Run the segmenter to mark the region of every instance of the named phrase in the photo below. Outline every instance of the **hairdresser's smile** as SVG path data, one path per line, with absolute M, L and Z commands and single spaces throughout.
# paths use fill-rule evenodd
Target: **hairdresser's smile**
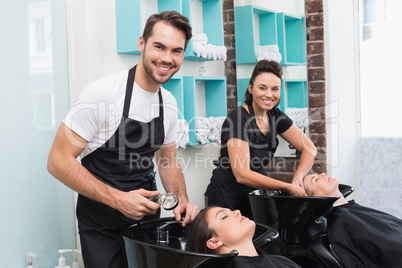
M 176 67 L 172 64 L 165 64 L 162 62 L 163 63 L 154 62 L 153 63 L 158 70 L 159 70 L 160 74 L 164 75 L 168 74 L 170 70 L 175 68 Z
M 160 85 L 166 83 L 179 69 L 184 58 L 185 36 L 183 32 L 170 26 L 163 22 L 157 22 L 158 27 L 153 28 L 153 34 L 148 39 L 146 43 L 141 36 L 138 48 L 140 52 L 142 52 L 141 60 L 142 60 L 144 68 L 148 76 L 150 82 L 155 84 L 156 91 Z
M 263 73 L 258 75 L 255 80 L 253 86 L 249 85 L 248 91 L 253 95 L 253 106 L 255 110 L 270 110 L 274 108 L 278 104 L 280 99 L 281 85 L 281 79 L 275 75 L 271 73 Z

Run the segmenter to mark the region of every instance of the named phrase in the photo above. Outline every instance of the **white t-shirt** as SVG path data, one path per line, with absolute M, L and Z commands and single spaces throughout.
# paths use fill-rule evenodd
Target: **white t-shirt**
M 91 83 L 80 92 L 66 116 L 63 123 L 89 143 L 87 145 L 80 157 L 84 157 L 104 144 L 115 132 L 120 124 L 123 112 L 125 94 L 128 75 L 128 70 L 124 70 L 117 73 L 111 74 Z M 147 92 L 134 83 L 129 113 L 129 118 L 143 122 L 149 122 L 154 118 L 159 117 L 159 97 L 158 92 L 154 93 Z M 170 92 L 162 88 L 163 109 L 164 113 L 164 127 L 165 137 L 164 144 L 175 142 L 177 134 L 176 130 L 178 121 L 178 113 L 176 100 Z

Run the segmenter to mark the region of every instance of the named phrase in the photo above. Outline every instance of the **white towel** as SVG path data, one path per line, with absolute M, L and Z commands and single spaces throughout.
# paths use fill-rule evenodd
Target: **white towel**
M 307 128 L 309 127 L 308 112 L 308 108 L 287 108 L 286 111 L 286 113 L 291 120 L 292 118 L 293 123 L 298 127 L 302 129 L 303 128 Z
M 201 144 L 206 144 L 209 142 L 208 139 L 208 134 L 210 133 L 211 129 L 211 124 L 208 118 L 200 116 L 196 118 L 196 137 L 197 141 Z
M 208 38 L 206 34 L 204 33 L 199 33 L 197 34 L 193 34 L 195 35 L 191 38 L 193 38 L 193 42 L 199 42 L 205 45 L 206 43 L 207 45 L 208 39 Z
M 263 59 L 272 60 L 280 63 L 282 59 L 282 56 L 280 52 L 279 53 L 279 49 L 278 45 L 267 45 L 263 46 L 256 46 L 255 50 L 257 61 L 259 61 Z
M 222 125 L 225 119 L 225 117 L 210 117 L 208 118 L 211 124 L 211 130 L 209 134 L 208 135 L 208 139 L 213 142 L 215 142 L 219 144 L 221 143 L 221 137 Z
M 201 57 L 207 59 L 219 60 L 223 60 L 226 61 L 227 56 L 226 58 L 227 48 L 224 46 L 218 46 L 211 44 L 204 43 L 204 41 L 199 38 L 194 38 L 192 43 L 193 49 L 193 53 L 195 53 L 197 57 Z
M 186 120 L 182 119 L 179 119 L 177 126 L 176 149 L 177 148 L 181 148 L 185 149 L 187 144 L 189 141 L 189 126 Z
M 193 42 L 193 52 L 198 56 L 196 57 L 200 57 L 201 55 L 202 50 L 203 48 L 203 44 L 200 42 Z

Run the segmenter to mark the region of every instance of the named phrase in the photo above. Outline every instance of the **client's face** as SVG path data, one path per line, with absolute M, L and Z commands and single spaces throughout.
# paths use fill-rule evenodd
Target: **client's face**
M 213 230 L 214 236 L 228 246 L 235 245 L 240 242 L 244 239 L 252 239 L 255 231 L 255 222 L 251 220 L 246 217 L 242 216 L 239 210 L 233 211 L 226 208 L 216 207 L 210 209 L 207 213 L 206 218 L 208 223 L 208 227 Z
M 320 173 L 322 174 L 313 174 L 305 176 L 303 180 L 304 185 L 306 193 L 310 196 L 335 196 L 337 195 L 338 183 L 337 179 L 328 176 L 324 173 Z

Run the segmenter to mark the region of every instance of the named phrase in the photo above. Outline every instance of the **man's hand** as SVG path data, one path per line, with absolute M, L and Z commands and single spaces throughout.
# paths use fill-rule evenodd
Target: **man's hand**
M 183 202 L 178 204 L 178 205 L 173 211 L 176 221 L 178 221 L 183 220 L 182 225 L 183 227 L 194 220 L 194 218 L 198 215 L 199 211 L 197 207 L 193 204 L 188 202 Z
M 134 190 L 129 192 L 122 192 L 120 198 L 119 196 L 117 201 L 118 205 L 117 209 L 127 217 L 136 220 L 141 220 L 145 216 L 151 214 L 155 214 L 160 206 L 159 204 L 151 201 L 147 198 L 157 195 L 159 195 L 159 191 L 150 191 L 143 189 Z

